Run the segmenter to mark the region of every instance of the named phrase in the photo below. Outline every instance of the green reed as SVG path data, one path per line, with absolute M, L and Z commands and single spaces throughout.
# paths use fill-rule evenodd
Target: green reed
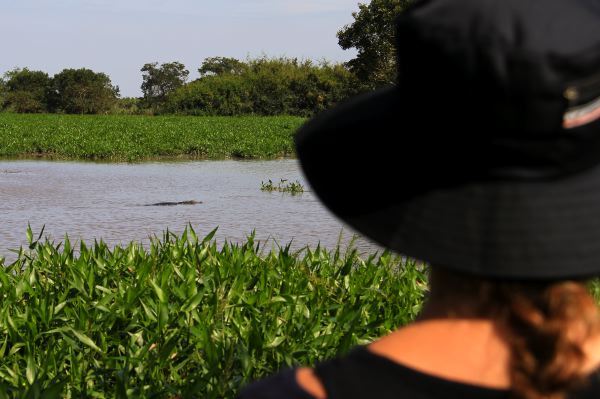
M 67 237 L 59 244 L 38 238 L 28 229 L 29 248 L 21 249 L 15 262 L 7 264 L 0 258 L 0 398 L 114 398 L 233 398 L 243 385 L 291 365 L 309 364 L 347 351 L 353 346 L 366 343 L 413 319 L 419 311 L 426 288 L 426 277 L 421 267 L 410 261 L 404 261 L 388 252 L 363 258 L 353 249 L 328 251 L 318 246 L 293 252 L 290 246 L 267 248 L 250 236 L 241 244 L 226 242 L 219 247 L 213 238 L 215 231 L 200 239 L 190 226 L 179 236 L 168 231 L 145 248 L 136 243 L 109 248 L 103 241 L 73 245 Z
M 103 115 L 63 115 L 49 114 L 35 115 L 0 113 L 0 157 L 44 157 L 49 158 L 115 161 L 134 161 L 167 158 L 197 159 L 212 158 L 272 158 L 294 156 L 293 134 L 303 122 L 304 118 L 283 116 L 271 117 L 249 116 L 245 117 L 133 116 Z

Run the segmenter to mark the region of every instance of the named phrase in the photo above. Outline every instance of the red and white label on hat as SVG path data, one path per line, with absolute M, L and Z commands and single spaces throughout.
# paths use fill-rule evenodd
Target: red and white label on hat
M 575 128 L 592 122 L 600 118 L 600 96 L 594 100 L 585 104 L 567 109 L 563 119 L 563 128 L 568 129 Z

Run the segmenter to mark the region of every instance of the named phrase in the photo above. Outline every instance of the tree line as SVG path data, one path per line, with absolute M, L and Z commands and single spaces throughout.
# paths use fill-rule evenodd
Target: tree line
M 106 74 L 94 72 L 88 69 L 65 69 L 52 77 L 42 71 L 33 71 L 26 68 L 21 69 L 15 69 L 6 73 L 0 83 L 0 106 L 5 110 L 21 113 L 29 113 L 52 112 L 92 114 L 104 112 L 112 107 L 119 94 L 119 88 L 112 85 L 110 79 Z
M 356 48 L 358 52 L 355 58 L 343 64 L 286 58 L 274 58 L 262 57 L 243 61 L 227 57 L 212 57 L 205 59 L 198 69 L 200 78 L 188 82 L 189 72 L 183 64 L 177 61 L 165 63 L 149 63 L 142 66 L 142 98 L 121 98 L 118 87 L 114 85 L 107 74 L 86 69 L 65 69 L 51 77 L 45 72 L 21 68 L 7 72 L 0 80 L 0 110 L 21 113 L 39 113 L 43 112 L 84 114 L 123 113 L 134 114 L 239 115 L 277 115 L 281 114 L 309 116 L 356 94 L 394 83 L 396 78 L 396 68 L 394 46 L 395 39 L 393 23 L 395 16 L 414 0 L 373 0 L 368 4 L 359 4 L 359 11 L 353 13 L 354 22 L 343 27 L 337 34 L 339 44 L 343 49 Z
M 309 116 L 359 92 L 361 86 L 354 74 L 341 64 L 317 63 L 288 58 L 269 58 L 265 57 L 243 61 L 226 57 L 212 57 L 206 59 L 198 70 L 200 77 L 188 83 L 189 72 L 181 62 L 147 63 L 141 69 L 143 81 L 141 87 L 143 96 L 139 98 L 120 98 L 118 87 L 114 85 L 107 74 L 86 69 L 65 69 L 51 77 L 45 72 L 22 68 L 7 72 L 2 80 L 1 106 L 4 111 L 22 113 L 58 113 L 91 114 L 116 113 L 147 114 L 226 115 L 292 115 Z

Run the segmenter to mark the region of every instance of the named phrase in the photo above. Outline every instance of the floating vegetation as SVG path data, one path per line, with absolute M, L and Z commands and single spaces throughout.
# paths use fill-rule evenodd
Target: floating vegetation
M 272 191 L 292 193 L 292 195 L 299 194 L 304 192 L 304 186 L 298 181 L 291 182 L 286 179 L 280 179 L 280 183 L 274 184 L 269 178 L 268 182 L 261 182 L 261 191 L 274 192 Z
M 308 364 L 346 351 L 358 344 L 364 344 L 412 320 L 419 311 L 426 288 L 426 278 L 420 266 L 388 253 L 361 258 L 355 249 L 328 251 L 320 247 L 293 252 L 289 247 L 262 248 L 252 234 L 241 244 L 226 242 L 219 248 L 213 238 L 215 231 L 200 239 L 190 226 L 180 235 L 166 232 L 146 249 L 137 243 L 109 248 L 103 241 L 73 245 L 68 238 L 57 244 L 27 231 L 29 247 L 19 251 L 17 260 L 9 265 L 0 262 L 0 398 L 176 398 L 234 398 L 241 386 L 291 365 Z
M 266 117 L 250 116 L 242 117 L 141 116 L 99 115 L 14 114 L 0 112 L 0 157 L 44 157 L 60 159 L 73 159 L 115 161 L 136 161 L 166 158 L 201 159 L 239 158 L 244 159 L 260 158 L 264 159 L 294 156 L 293 134 L 306 119 L 286 116 Z

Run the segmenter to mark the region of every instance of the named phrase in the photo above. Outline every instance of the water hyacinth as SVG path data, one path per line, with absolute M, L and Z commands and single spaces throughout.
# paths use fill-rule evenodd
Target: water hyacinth
M 291 182 L 286 179 L 280 179 L 280 183 L 274 184 L 270 179 L 266 182 L 261 182 L 261 191 L 272 192 L 285 192 L 289 193 L 293 195 L 299 194 L 304 192 L 304 186 L 298 181 Z
M 0 157 L 43 157 L 57 159 L 70 159 L 116 161 L 138 161 L 152 159 L 218 159 L 222 158 L 267 159 L 294 155 L 293 134 L 306 119 L 292 116 L 260 117 L 256 116 L 234 117 L 145 116 L 101 115 L 15 114 L 0 113 Z
M 307 364 L 345 352 L 355 345 L 364 344 L 413 319 L 419 311 L 426 288 L 426 279 L 422 267 L 387 252 L 362 259 L 355 249 L 328 251 L 320 247 L 293 252 L 287 247 L 265 248 L 251 235 L 241 244 L 225 242 L 220 248 L 213 239 L 214 232 L 201 239 L 190 226 L 179 236 L 167 231 L 146 249 L 135 243 L 111 249 L 101 241 L 88 244 L 81 242 L 74 248 L 68 238 L 59 244 L 38 238 L 28 229 L 29 248 L 21 250 L 16 261 L 8 266 L 0 259 L 0 398 L 116 397 L 121 398 L 233 398 L 244 384 L 291 365 Z

